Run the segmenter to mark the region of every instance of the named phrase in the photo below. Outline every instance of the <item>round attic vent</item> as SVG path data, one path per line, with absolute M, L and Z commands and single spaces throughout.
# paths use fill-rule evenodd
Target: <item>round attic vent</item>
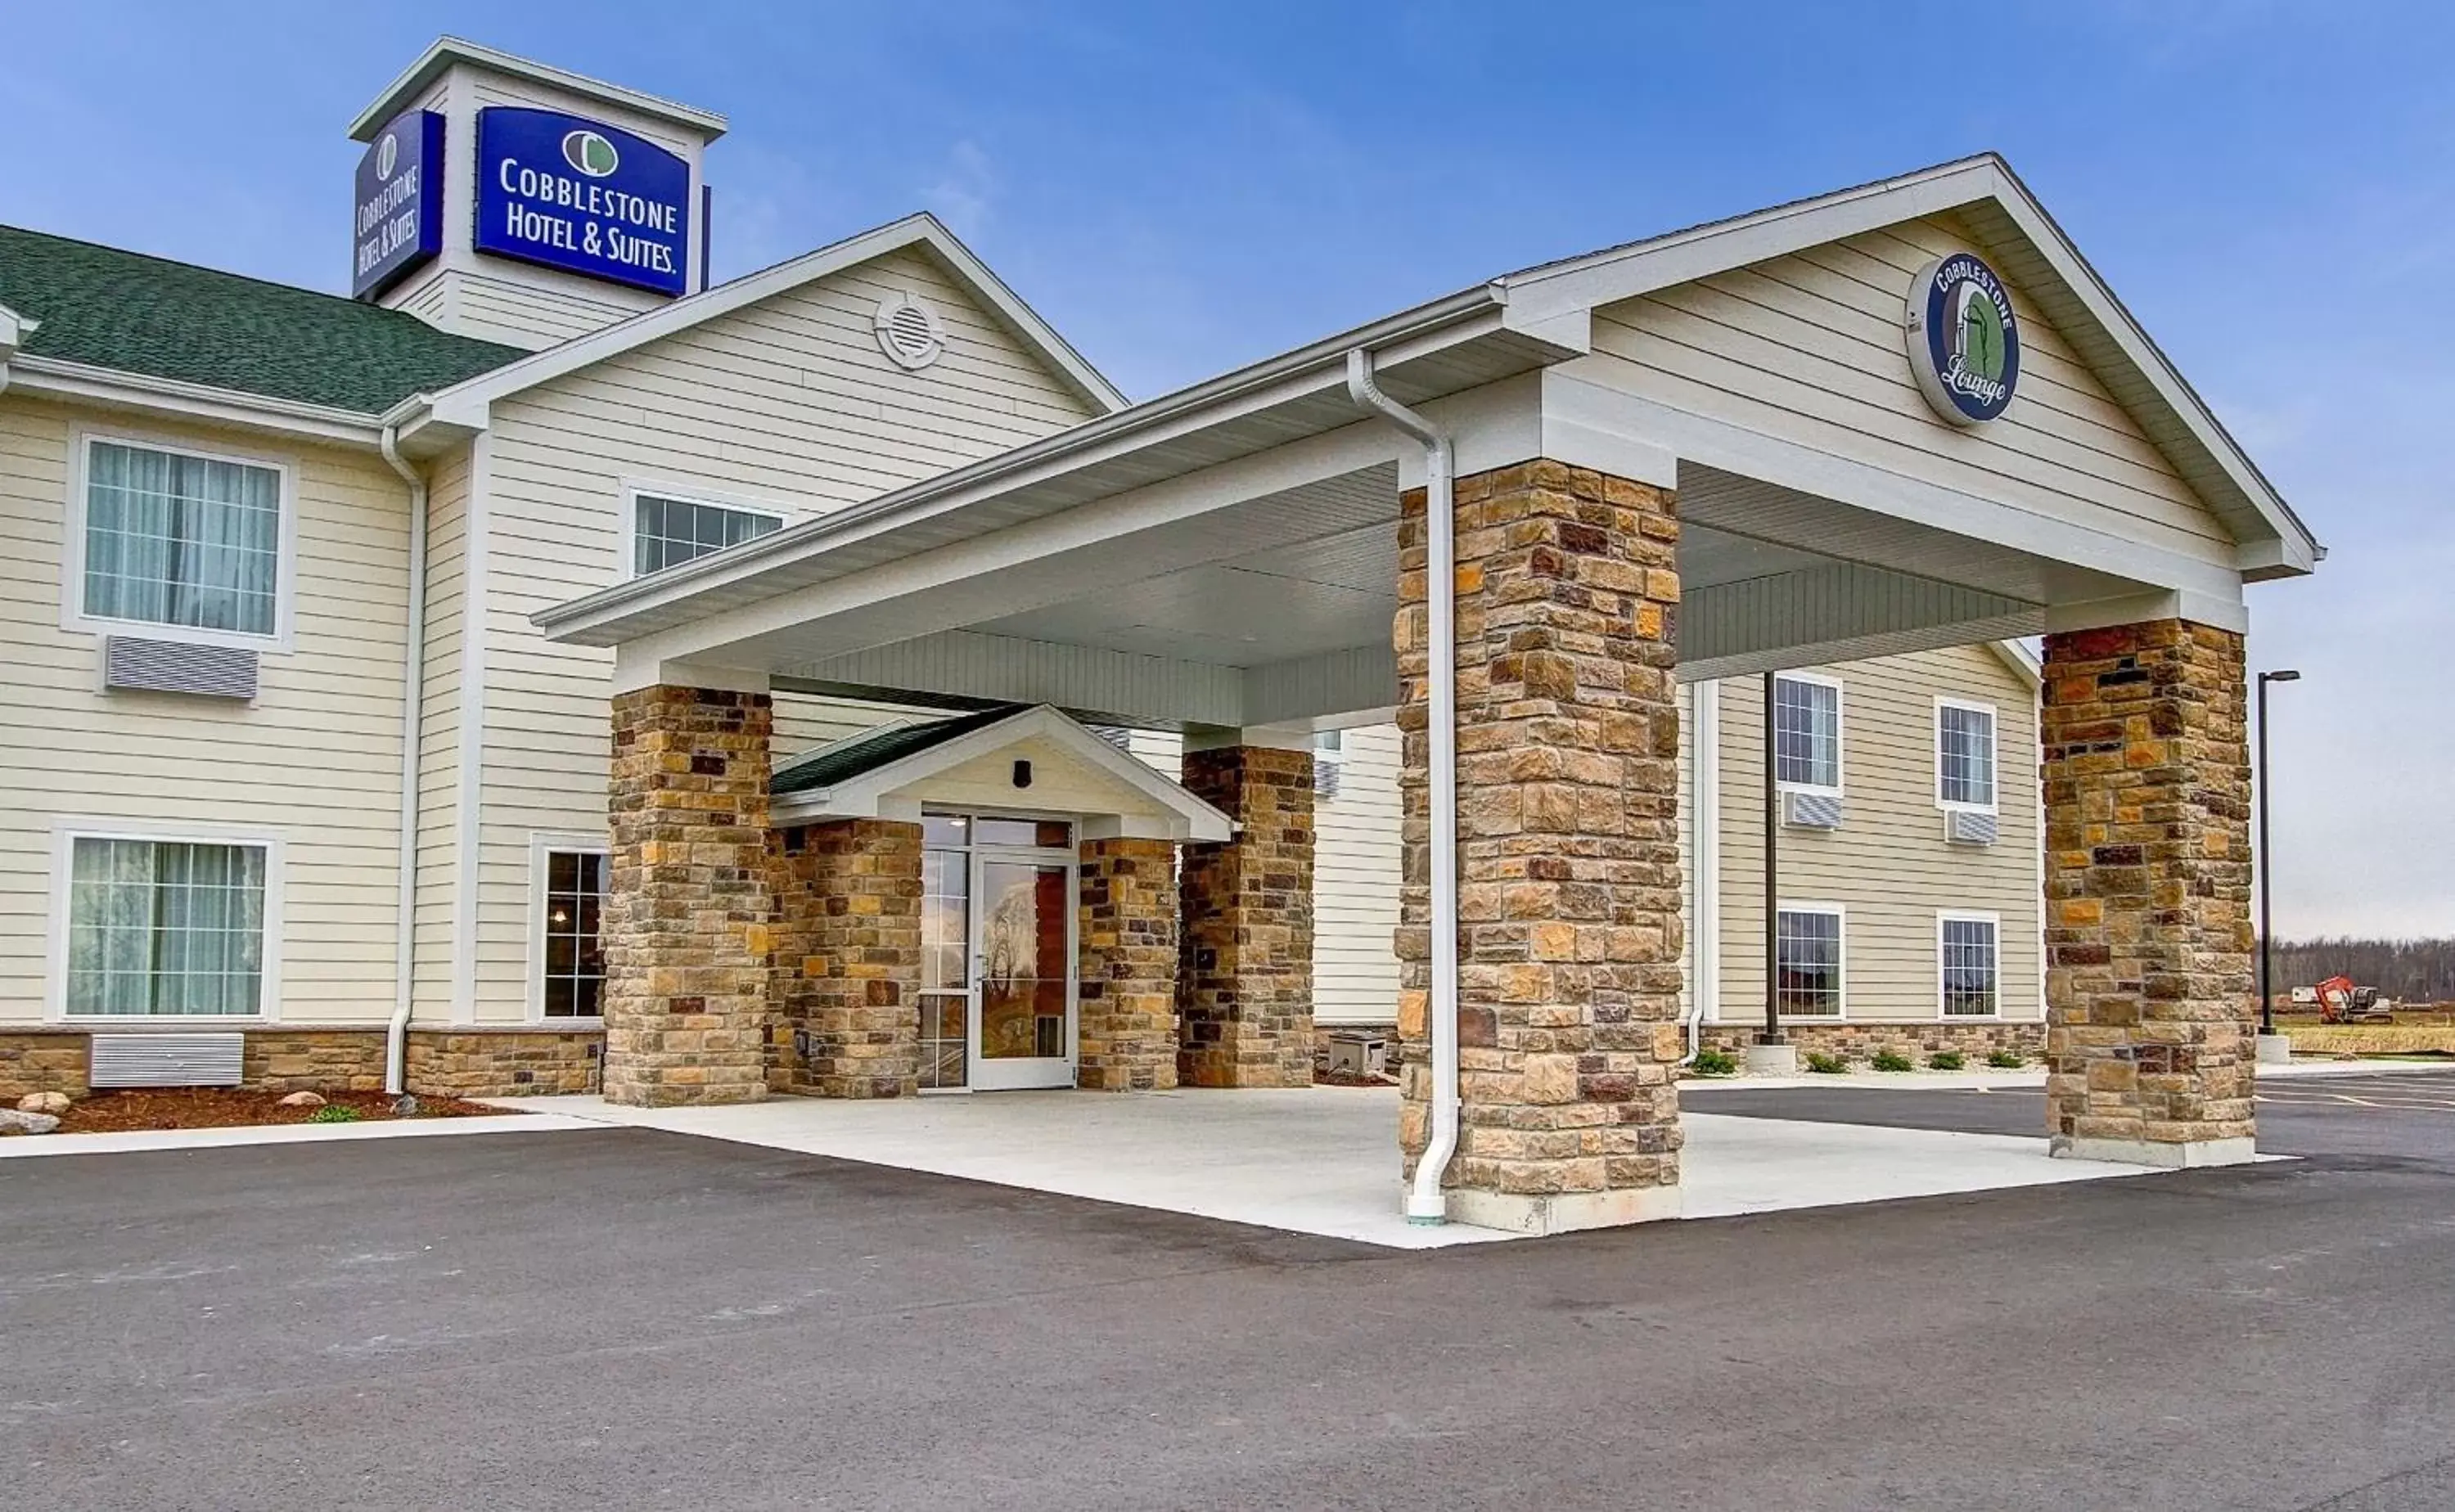
M 939 321 L 933 310 L 906 292 L 880 302 L 874 323 L 878 341 L 884 354 L 903 368 L 916 371 L 933 364 L 943 353 L 943 341 Z

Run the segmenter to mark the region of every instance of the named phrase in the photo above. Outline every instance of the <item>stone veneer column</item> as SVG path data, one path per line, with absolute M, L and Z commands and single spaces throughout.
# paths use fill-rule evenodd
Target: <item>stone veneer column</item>
M 1210 1087 L 1281 1087 L 1310 1085 L 1313 1065 L 1312 971 L 1314 845 L 1313 759 L 1309 752 L 1238 745 L 1185 753 L 1181 784 L 1227 814 L 1240 828 L 1231 842 L 1187 844 L 1181 873 L 1183 928 L 1177 992 L 1181 1037 L 1177 1074 L 1182 1084 Z
M 1178 1084 L 1178 1028 L 1176 999 L 1179 916 L 1173 843 L 1160 839 L 1112 838 L 1084 841 L 1079 854 L 1078 1087 L 1096 1090 L 1146 1091 L 1172 1089 Z
M 918 1089 L 923 872 L 922 828 L 914 823 L 859 818 L 808 825 L 780 835 L 774 852 L 779 917 L 775 976 L 777 1014 L 769 1060 L 771 1082 L 781 1090 L 849 1098 L 906 1096 Z
M 1674 688 L 1677 527 L 1669 492 L 1543 459 L 1457 480 L 1455 486 L 1462 1137 L 1446 1179 L 1452 1219 L 1519 1231 L 1558 1232 L 1677 1215 L 1681 1139 L 1673 1070 L 1683 1047 L 1676 1020 L 1683 943 L 1676 808 L 1677 717 Z M 1427 1051 L 1430 960 L 1429 669 L 1425 494 L 1415 489 L 1401 499 L 1401 606 L 1394 630 L 1400 675 L 1405 859 L 1401 930 L 1402 1144 L 1410 1170 L 1428 1143 L 1431 1088 Z
M 2241 635 L 2173 618 L 2046 636 L 2041 733 L 2045 810 L 2049 1104 L 2054 1153 L 2169 1166 L 2232 1163 L 2252 1158 L 2255 1005 L 2243 641 Z
M 612 879 L 603 917 L 606 964 L 604 1096 L 613 1102 L 651 1106 L 759 1100 L 764 1094 L 762 1043 L 768 1017 L 771 901 L 766 860 L 771 705 L 764 694 L 659 685 L 617 696 L 612 702 L 613 749 L 610 789 Z

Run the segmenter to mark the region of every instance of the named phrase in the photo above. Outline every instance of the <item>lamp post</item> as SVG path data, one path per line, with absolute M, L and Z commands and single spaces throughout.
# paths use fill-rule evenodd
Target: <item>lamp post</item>
M 2256 778 L 2259 835 L 2257 863 L 2259 876 L 2260 942 L 2258 976 L 2260 1001 L 2260 1059 L 2283 1058 L 2290 1051 L 2278 1041 L 2272 1008 L 2272 917 L 2270 899 L 2271 889 L 2268 753 L 2268 687 L 2273 682 L 2297 682 L 2302 675 L 2296 669 L 2260 672 L 2255 678 L 2258 732 Z

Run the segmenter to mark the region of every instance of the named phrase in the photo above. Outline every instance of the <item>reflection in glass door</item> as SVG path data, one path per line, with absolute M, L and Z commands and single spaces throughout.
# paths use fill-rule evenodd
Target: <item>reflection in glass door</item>
M 1068 865 L 984 857 L 979 865 L 981 917 L 979 1052 L 983 1062 L 984 1085 L 1065 1085 L 1067 1059 L 1072 868 Z
M 920 1087 L 925 1091 L 1070 1087 L 1074 1082 L 1076 867 L 1069 821 L 932 814 L 923 819 L 923 964 L 919 1006 Z

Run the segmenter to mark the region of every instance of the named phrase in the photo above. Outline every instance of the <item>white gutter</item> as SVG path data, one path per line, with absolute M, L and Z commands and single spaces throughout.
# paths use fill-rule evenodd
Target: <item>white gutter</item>
M 1453 459 L 1451 438 L 1428 418 L 1387 396 L 1375 384 L 1371 352 L 1360 345 L 1347 352 L 1347 389 L 1358 406 L 1383 416 L 1424 446 L 1429 557 L 1425 577 L 1429 620 L 1430 924 L 1431 986 L 1428 1011 L 1431 1046 L 1431 1125 L 1429 1144 L 1418 1161 L 1404 1211 L 1411 1224 L 1440 1224 L 1448 1219 L 1442 1180 L 1457 1147 L 1459 1133 L 1458 881 L 1457 877 L 1455 568 Z
M 410 541 L 402 721 L 401 791 L 398 820 L 398 862 L 395 1001 L 388 1026 L 386 1048 L 386 1092 L 396 1097 L 406 1092 L 406 1032 L 412 1010 L 425 629 L 428 566 L 428 487 L 422 475 L 403 459 L 396 449 L 397 428 L 387 425 L 381 433 L 380 451 L 387 463 L 408 483 L 410 497 Z

